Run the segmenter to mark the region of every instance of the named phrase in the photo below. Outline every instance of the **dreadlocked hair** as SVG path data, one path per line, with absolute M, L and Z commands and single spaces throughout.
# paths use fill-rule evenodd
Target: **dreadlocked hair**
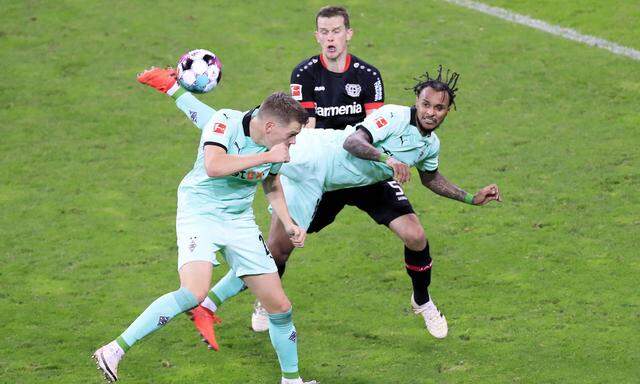
M 446 91 L 449 96 L 449 106 L 453 105 L 456 109 L 455 101 L 456 91 L 458 90 L 457 85 L 460 76 L 459 73 L 450 71 L 450 69 L 446 69 L 446 73 L 443 73 L 443 66 L 439 64 L 436 78 L 431 76 L 428 71 L 414 79 L 418 82 L 412 88 L 417 97 L 423 89 L 429 87 L 433 88 L 436 91 Z

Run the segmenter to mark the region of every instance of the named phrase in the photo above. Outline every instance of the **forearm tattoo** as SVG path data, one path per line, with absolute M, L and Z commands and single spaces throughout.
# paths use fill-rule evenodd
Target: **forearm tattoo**
M 422 183 L 425 186 L 435 193 L 442 196 L 460 201 L 464 201 L 464 199 L 467 194 L 468 193 L 449 181 L 437 171 L 436 172 L 430 173 L 425 172 L 420 174 Z
M 377 149 L 369 142 L 369 138 L 367 134 L 361 130 L 358 130 L 352 134 L 348 136 L 343 145 L 344 149 L 353 155 L 360 158 L 370 160 L 379 160 L 381 152 Z

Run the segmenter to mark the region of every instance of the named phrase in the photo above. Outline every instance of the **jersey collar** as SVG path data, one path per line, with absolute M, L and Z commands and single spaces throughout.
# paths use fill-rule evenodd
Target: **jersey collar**
M 255 116 L 256 115 L 258 111 L 260 106 L 256 106 L 256 107 L 252 109 L 245 113 L 242 120 L 243 132 L 246 137 L 250 137 L 250 124 L 251 118 Z
M 340 73 L 343 73 L 347 71 L 348 70 L 351 63 L 351 55 L 349 54 L 347 54 L 344 67 Z M 319 59 L 322 65 L 325 69 L 329 70 L 326 62 L 322 53 L 319 55 Z

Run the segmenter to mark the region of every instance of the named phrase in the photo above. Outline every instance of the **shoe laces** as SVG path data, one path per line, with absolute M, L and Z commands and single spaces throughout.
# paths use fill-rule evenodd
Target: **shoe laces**
M 429 320 L 439 320 L 442 316 L 441 312 L 437 308 L 434 303 L 430 301 L 419 307 L 413 307 L 415 314 L 421 314 Z

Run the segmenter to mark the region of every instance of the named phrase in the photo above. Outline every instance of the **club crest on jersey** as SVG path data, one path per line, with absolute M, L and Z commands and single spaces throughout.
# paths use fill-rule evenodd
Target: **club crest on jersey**
M 347 94 L 351 97 L 359 97 L 360 94 L 362 89 L 360 85 L 358 84 L 346 84 L 345 86 L 345 90 Z
M 375 119 L 375 123 L 377 127 L 378 128 L 380 129 L 388 124 L 387 120 L 383 117 L 379 117 Z
M 302 100 L 302 85 L 298 84 L 290 84 L 291 95 L 293 99 L 298 100 L 298 101 Z
M 213 127 L 213 132 L 219 134 L 224 134 L 225 131 L 227 127 L 226 124 L 218 122 L 216 122 Z

